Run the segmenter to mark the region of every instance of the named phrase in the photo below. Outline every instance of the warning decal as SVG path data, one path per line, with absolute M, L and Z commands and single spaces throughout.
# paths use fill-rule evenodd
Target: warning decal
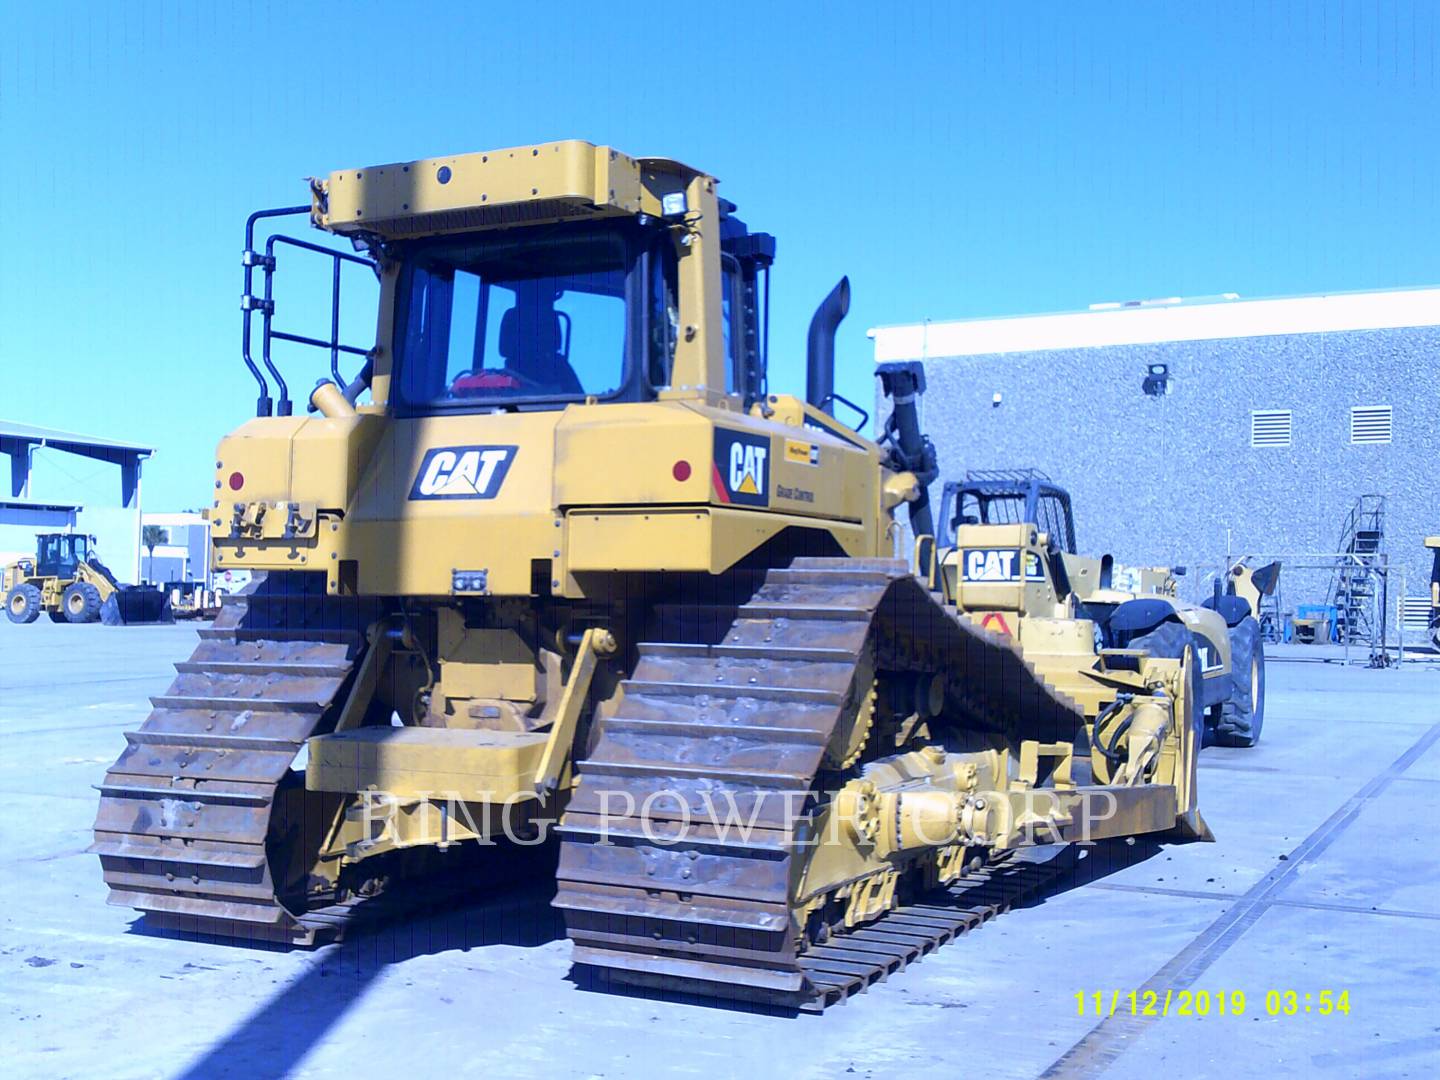
M 980 624 L 983 629 L 991 630 L 1009 636 L 1013 636 L 1010 627 L 1002 614 L 998 612 L 991 612 L 984 615 Z
M 814 467 L 820 465 L 820 446 L 806 441 L 787 439 L 785 441 L 785 459 L 787 463 L 805 465 Z

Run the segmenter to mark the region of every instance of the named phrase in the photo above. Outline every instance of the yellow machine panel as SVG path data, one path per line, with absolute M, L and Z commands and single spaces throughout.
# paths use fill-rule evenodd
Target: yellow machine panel
M 413 236 L 444 231 L 538 223 L 597 213 L 632 214 L 642 211 L 641 162 L 610 148 L 575 140 L 334 172 L 317 186 L 315 220 L 319 226 L 341 233 L 379 228 L 390 236 Z
M 401 798 L 424 799 L 442 792 L 457 800 L 496 804 L 523 797 L 534 798 L 533 781 L 548 737 L 544 734 L 419 727 L 393 728 L 367 727 L 339 734 L 310 738 L 306 783 L 309 790 L 349 793 L 375 791 Z

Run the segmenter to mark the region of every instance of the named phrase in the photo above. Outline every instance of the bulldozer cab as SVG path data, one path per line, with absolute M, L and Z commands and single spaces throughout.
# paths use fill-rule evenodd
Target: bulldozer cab
M 975 470 L 967 472 L 963 480 L 947 482 L 942 495 L 941 546 L 954 546 L 957 529 L 964 525 L 1033 524 L 1064 552 L 1073 555 L 1077 553 L 1072 507 L 1068 492 L 1052 482 L 1046 474 L 1035 469 Z
M 697 340 L 696 324 L 682 325 L 682 289 L 681 258 L 675 228 L 700 216 L 680 191 L 656 213 L 617 213 L 617 206 L 590 207 L 583 213 L 536 204 L 536 216 L 562 219 L 529 224 L 524 220 L 431 221 L 423 230 L 389 220 L 378 233 L 334 220 L 329 198 L 346 194 L 337 187 L 311 207 L 257 211 L 247 223 L 243 353 L 262 390 L 257 414 L 291 414 L 290 390 L 271 353 L 277 342 L 329 349 L 333 379 L 353 403 L 376 376 L 375 350 L 342 342 L 340 304 L 341 267 L 357 264 L 395 282 L 382 299 L 382 323 L 394 342 L 393 360 L 379 368 L 387 383 L 387 408 L 396 417 L 557 410 L 572 404 L 654 401 L 666 389 L 697 386 L 696 370 L 676 357 Z M 727 199 L 714 198 L 719 224 L 719 327 L 723 341 L 723 373 L 707 369 L 697 383 L 711 390 L 742 398 L 747 409 L 767 393 L 769 270 L 776 254 L 774 237 L 750 231 Z M 280 247 L 334 261 L 329 340 L 298 334 L 276 327 L 272 284 Z M 361 256 L 278 233 L 257 246 L 254 228 L 263 219 L 301 213 L 350 238 Z M 352 381 L 341 373 L 344 355 L 365 357 L 365 366 Z M 260 369 L 251 353 L 252 320 L 261 316 Z M 271 403 L 266 373 L 279 389 L 279 401 Z M 264 276 L 261 296 L 253 288 L 256 270 Z
M 666 386 L 674 327 L 666 317 L 663 244 L 646 230 L 627 223 L 556 224 L 494 234 L 420 239 L 401 246 L 395 252 L 403 261 L 397 306 L 399 356 L 396 403 L 407 414 L 555 408 L 579 401 L 644 400 L 657 384 Z
M 659 223 L 623 220 L 559 224 L 495 233 L 421 239 L 394 249 L 403 262 L 397 307 L 400 349 L 396 401 L 400 415 L 561 408 L 572 402 L 648 401 L 672 385 L 676 347 L 681 331 L 676 293 L 676 253 L 668 230 Z M 755 400 L 764 391 L 766 362 L 756 294 L 760 276 L 768 274 L 769 256 L 756 257 L 755 239 L 732 214 L 726 213 L 729 236 L 722 238 L 722 328 L 726 360 L 725 392 Z
M 77 568 L 91 558 L 90 538 L 82 534 L 66 533 L 38 534 L 34 574 L 38 577 L 51 577 L 68 580 L 76 576 Z

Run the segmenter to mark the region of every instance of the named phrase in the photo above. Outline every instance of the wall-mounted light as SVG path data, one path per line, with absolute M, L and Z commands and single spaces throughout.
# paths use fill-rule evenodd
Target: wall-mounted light
M 995 391 L 992 396 L 992 407 L 999 407 L 1003 400 L 1001 392 Z
M 1168 365 L 1163 363 L 1152 363 L 1148 365 L 1147 374 L 1142 385 L 1142 389 L 1145 394 L 1151 396 L 1161 396 L 1170 394 L 1172 390 Z

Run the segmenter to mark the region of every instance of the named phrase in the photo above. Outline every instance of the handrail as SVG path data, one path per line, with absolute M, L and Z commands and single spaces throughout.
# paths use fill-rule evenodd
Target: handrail
M 245 246 L 242 256 L 243 277 L 242 310 L 242 359 L 258 384 L 257 416 L 271 416 L 272 406 L 268 382 L 251 356 L 251 312 L 259 308 L 252 291 L 254 267 L 262 261 L 254 249 L 254 229 L 257 222 L 262 219 L 311 213 L 311 206 L 302 206 L 266 209 L 254 212 L 247 219 L 245 230 Z M 280 374 L 267 359 L 264 364 L 276 379 L 281 391 L 282 400 L 288 400 L 288 391 Z M 267 280 L 273 268 L 273 264 L 267 269 Z
M 340 353 L 368 357 L 369 349 L 339 343 L 340 269 L 343 261 L 371 268 L 375 265 L 372 260 L 281 234 L 274 234 L 268 238 L 266 245 L 266 279 L 262 317 L 264 330 L 263 359 L 267 367 L 275 371 L 271 358 L 270 344 L 272 339 L 329 349 L 331 354 L 331 373 L 336 383 L 343 388 L 348 382 L 340 373 L 338 363 Z M 333 263 L 331 309 L 331 336 L 329 341 L 273 329 L 272 322 L 274 311 L 271 283 L 275 265 L 275 244 L 284 244 L 330 257 Z M 281 380 L 280 415 L 289 415 L 291 405 L 285 383 Z
M 263 253 L 255 248 L 255 224 L 262 219 L 311 213 L 309 205 L 258 211 L 247 219 L 242 265 L 244 269 L 244 292 L 242 296 L 242 357 L 260 389 L 256 415 L 291 415 L 293 407 L 288 385 L 272 358 L 271 340 L 278 340 L 330 350 L 330 371 L 336 383 L 344 388 L 347 384 L 339 369 L 340 354 L 368 357 L 372 350 L 343 344 L 339 341 L 341 264 L 347 262 L 375 269 L 374 260 L 279 233 L 268 236 Z M 276 268 L 276 247 L 279 243 L 326 256 L 332 259 L 330 339 L 326 340 L 274 328 L 273 278 Z M 252 355 L 251 315 L 258 311 L 262 319 L 262 339 L 260 363 L 274 380 L 278 395 L 272 404 L 267 379 Z M 253 274 L 257 267 L 264 273 L 263 294 L 255 296 Z

